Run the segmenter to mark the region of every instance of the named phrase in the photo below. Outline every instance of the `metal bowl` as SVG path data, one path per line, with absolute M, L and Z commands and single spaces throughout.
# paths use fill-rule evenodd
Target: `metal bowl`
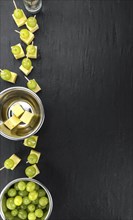
M 6 220 L 2 209 L 2 201 L 5 194 L 10 187 L 14 184 L 20 181 L 34 182 L 45 190 L 46 193 L 49 201 L 49 207 L 48 212 L 44 220 L 48 220 L 52 212 L 53 206 L 53 202 L 52 197 L 49 191 L 43 184 L 38 181 L 34 179 L 26 178 L 19 178 L 17 179 L 16 179 L 8 183 L 2 191 L 0 195 L 0 214 L 3 220 Z
M 22 140 L 38 132 L 44 122 L 45 116 L 43 105 L 39 97 L 32 91 L 24 87 L 12 87 L 2 91 L 0 94 L 0 134 L 6 138 L 12 140 Z M 4 121 L 5 121 L 11 117 L 13 113 L 12 112 L 12 107 L 17 103 L 18 103 L 22 106 L 24 110 L 31 112 L 35 115 L 33 122 L 29 125 L 22 123 L 21 123 L 15 128 L 11 130 L 10 130 L 4 125 Z

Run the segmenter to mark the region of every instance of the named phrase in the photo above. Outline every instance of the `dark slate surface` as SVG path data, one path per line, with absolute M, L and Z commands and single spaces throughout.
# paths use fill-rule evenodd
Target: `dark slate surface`
M 133 1 L 110 0 L 106 1 L 102 0 L 83 1 L 77 0 L 44 0 L 42 11 L 37 16 L 40 29 L 36 34 L 35 44 L 37 44 L 40 50 L 40 56 L 38 60 L 33 62 L 34 69 L 29 78 L 36 78 L 43 90 L 38 94 L 42 100 L 45 108 L 46 116 L 45 122 L 39 133 L 39 141 L 36 149 L 42 153 L 42 156 L 39 163 L 41 174 L 36 178 L 46 185 L 52 194 L 54 202 L 54 209 L 50 219 L 55 220 L 133 220 L 133 134 L 133 87 L 132 89 L 133 80 Z M 19 37 L 14 31 L 16 26 L 12 19 L 11 15 L 14 8 L 12 2 L 8 0 L 0 0 L 0 67 L 10 69 L 17 72 L 19 76 L 16 86 L 25 86 L 26 82 L 22 74 L 18 69 L 20 62 L 15 60 L 10 51 L 10 46 L 20 42 Z M 22 141 L 14 142 L 0 136 L 0 166 L 2 166 L 5 159 L 14 153 L 22 157 L 22 162 L 13 172 L 6 170 L 0 171 L 0 190 L 10 181 L 16 178 L 24 176 L 25 162 L 29 150 L 23 146 Z M 0 91 L 13 85 L 0 81 Z M 17 5 L 23 9 L 22 0 L 17 0 Z

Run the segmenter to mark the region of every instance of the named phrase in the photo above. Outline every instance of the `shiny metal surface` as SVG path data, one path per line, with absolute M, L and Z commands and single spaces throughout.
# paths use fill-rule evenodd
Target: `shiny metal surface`
M 28 89 L 23 87 L 12 87 L 2 91 L 0 94 L 0 134 L 6 138 L 10 139 L 11 140 L 21 140 L 26 138 L 38 132 L 44 122 L 45 116 L 44 110 L 42 102 L 38 96 L 35 93 Z M 12 111 L 12 107 L 17 103 L 19 103 L 23 108 L 25 110 L 33 113 L 35 116 L 31 124 L 29 125 L 22 123 L 20 123 L 17 127 L 10 131 L 4 124 L 3 122 L 10 118 L 13 114 Z
M 4 214 L 2 210 L 2 200 L 4 195 L 9 188 L 14 184 L 20 181 L 28 181 L 26 182 L 30 181 L 34 182 L 44 189 L 45 190 L 49 200 L 49 209 L 47 215 L 44 220 L 48 220 L 52 212 L 53 208 L 53 200 L 51 194 L 47 188 L 41 183 L 35 179 L 25 178 L 20 178 L 16 179 L 10 182 L 5 186 L 0 195 L 0 214 L 3 220 L 6 220 Z

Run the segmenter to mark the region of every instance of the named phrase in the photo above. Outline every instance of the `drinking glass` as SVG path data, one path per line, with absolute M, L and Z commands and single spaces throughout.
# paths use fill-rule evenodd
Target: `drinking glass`
M 35 14 L 39 12 L 42 6 L 42 0 L 23 0 L 25 8 L 27 9 L 27 11 L 33 14 Z

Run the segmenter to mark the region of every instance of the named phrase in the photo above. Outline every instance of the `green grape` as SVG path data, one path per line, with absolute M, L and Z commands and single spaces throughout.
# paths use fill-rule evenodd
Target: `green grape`
M 27 19 L 27 23 L 29 27 L 34 28 L 36 26 L 37 22 L 36 18 L 34 17 L 30 17 Z
M 25 39 L 27 39 L 29 36 L 30 35 L 28 30 L 26 29 L 22 29 L 20 32 L 20 36 Z
M 17 191 L 18 189 L 19 191 L 18 187 L 18 183 L 16 183 L 15 182 L 14 187 Z
M 18 215 L 18 211 L 19 210 L 15 209 L 11 211 L 11 215 L 13 216 L 17 216 Z
M 36 190 L 37 192 L 40 188 L 40 186 L 36 184 Z
M 9 197 L 15 197 L 17 192 L 16 193 L 16 189 L 12 188 L 10 188 L 7 193 Z
M 42 220 L 44 220 L 48 213 L 48 211 L 46 211 L 43 216 Z
M 19 220 L 21 219 L 17 216 L 16 216 L 12 219 L 15 220 Z M 44 219 L 43 218 L 43 220 L 44 220 Z
M 36 141 L 34 137 L 30 137 L 26 139 L 28 140 L 26 142 L 28 146 L 34 147 L 36 143 Z
M 21 205 L 23 200 L 21 196 L 17 195 L 14 199 L 14 202 L 16 206 L 20 206 Z
M 24 181 L 20 181 L 18 184 L 18 189 L 21 191 L 25 190 L 26 186 L 26 183 Z
M 31 201 L 28 197 L 29 196 L 27 196 L 23 198 L 23 203 L 24 205 L 28 205 L 32 202 Z
M 48 198 L 46 197 L 41 197 L 39 200 L 39 204 L 42 206 L 46 206 L 48 203 Z
M 3 69 L 1 72 L 1 78 L 4 80 L 9 80 L 11 77 L 11 72 L 8 70 L 7 69 Z
M 35 210 L 35 205 L 33 204 L 29 204 L 27 208 L 29 212 L 34 212 Z
M 26 49 L 27 53 L 30 54 L 34 54 L 35 52 L 35 46 L 33 45 L 28 45 Z
M 36 220 L 45 220 L 46 216 L 47 216 L 48 212 L 46 211 L 41 218 L 37 218 Z
M 32 201 L 36 200 L 38 196 L 38 192 L 34 190 L 35 191 L 30 192 L 28 196 L 28 198 Z
M 12 213 L 8 211 L 8 212 L 5 213 L 5 216 L 6 220 L 14 220 L 14 217 L 10 214 Z
M 24 210 L 19 210 L 18 215 L 19 218 L 23 220 L 27 219 L 27 212 Z
M 42 209 L 36 209 L 35 213 L 36 217 L 40 218 L 43 217 L 43 213 Z
M 34 90 L 36 88 L 37 84 L 37 82 L 33 79 L 34 80 L 29 80 L 27 83 L 27 87 L 32 90 Z
M 49 204 L 46 205 L 46 210 L 49 210 Z
M 26 186 L 26 190 L 29 192 L 31 192 L 35 190 L 36 186 L 37 185 L 33 182 L 28 182 Z
M 38 198 L 35 200 L 31 202 L 36 205 L 39 203 L 39 198 Z
M 2 209 L 4 213 L 7 211 L 6 201 L 6 197 L 4 196 L 3 195 L 2 204 Z
M 28 220 L 36 220 L 36 216 L 34 212 L 30 212 L 28 215 Z
M 24 197 L 28 195 L 28 192 L 25 190 L 21 191 L 18 191 L 18 194 L 22 197 Z
M 21 9 L 16 9 L 15 8 L 14 13 L 15 18 L 19 19 L 23 17 L 23 13 Z
M 43 189 L 39 189 L 38 192 L 38 197 L 44 197 L 46 194 L 45 190 Z
M 24 58 L 22 61 L 22 65 L 25 69 L 29 70 L 31 68 L 32 64 L 31 60 L 28 58 Z
M 48 198 L 46 197 L 46 193 L 44 189 L 43 189 L 37 184 L 31 181 L 19 181 L 9 188 L 6 194 L 7 198 L 5 197 L 3 197 L 2 202 L 2 209 L 4 213 L 5 217 L 5 219 L 10 220 L 40 220 L 44 220 L 47 215 L 48 211 L 46 210 L 49 209 Z M 6 216 L 7 213 L 7 218 Z M 9 195 L 9 199 L 8 197 Z
M 23 210 L 27 209 L 27 206 L 23 204 L 20 206 L 20 209 L 24 209 Z
M 11 51 L 14 55 L 16 55 L 20 54 L 21 50 L 22 49 L 18 46 L 12 46 Z
M 37 207 L 40 209 L 46 209 L 46 204 L 45 206 L 41 206 L 39 203 Z
M 13 210 L 17 207 L 16 206 L 14 202 L 14 198 L 8 198 L 6 202 L 6 205 L 9 210 Z
M 10 159 L 5 160 L 4 165 L 5 168 L 7 169 L 11 169 L 14 165 L 14 161 L 13 160 L 9 158 Z
M 36 173 L 36 169 L 32 166 L 30 166 L 26 168 L 25 171 L 26 176 L 27 176 L 32 178 Z
M 35 154 L 30 154 L 27 159 L 30 164 L 34 164 L 37 163 L 38 159 L 37 155 Z

